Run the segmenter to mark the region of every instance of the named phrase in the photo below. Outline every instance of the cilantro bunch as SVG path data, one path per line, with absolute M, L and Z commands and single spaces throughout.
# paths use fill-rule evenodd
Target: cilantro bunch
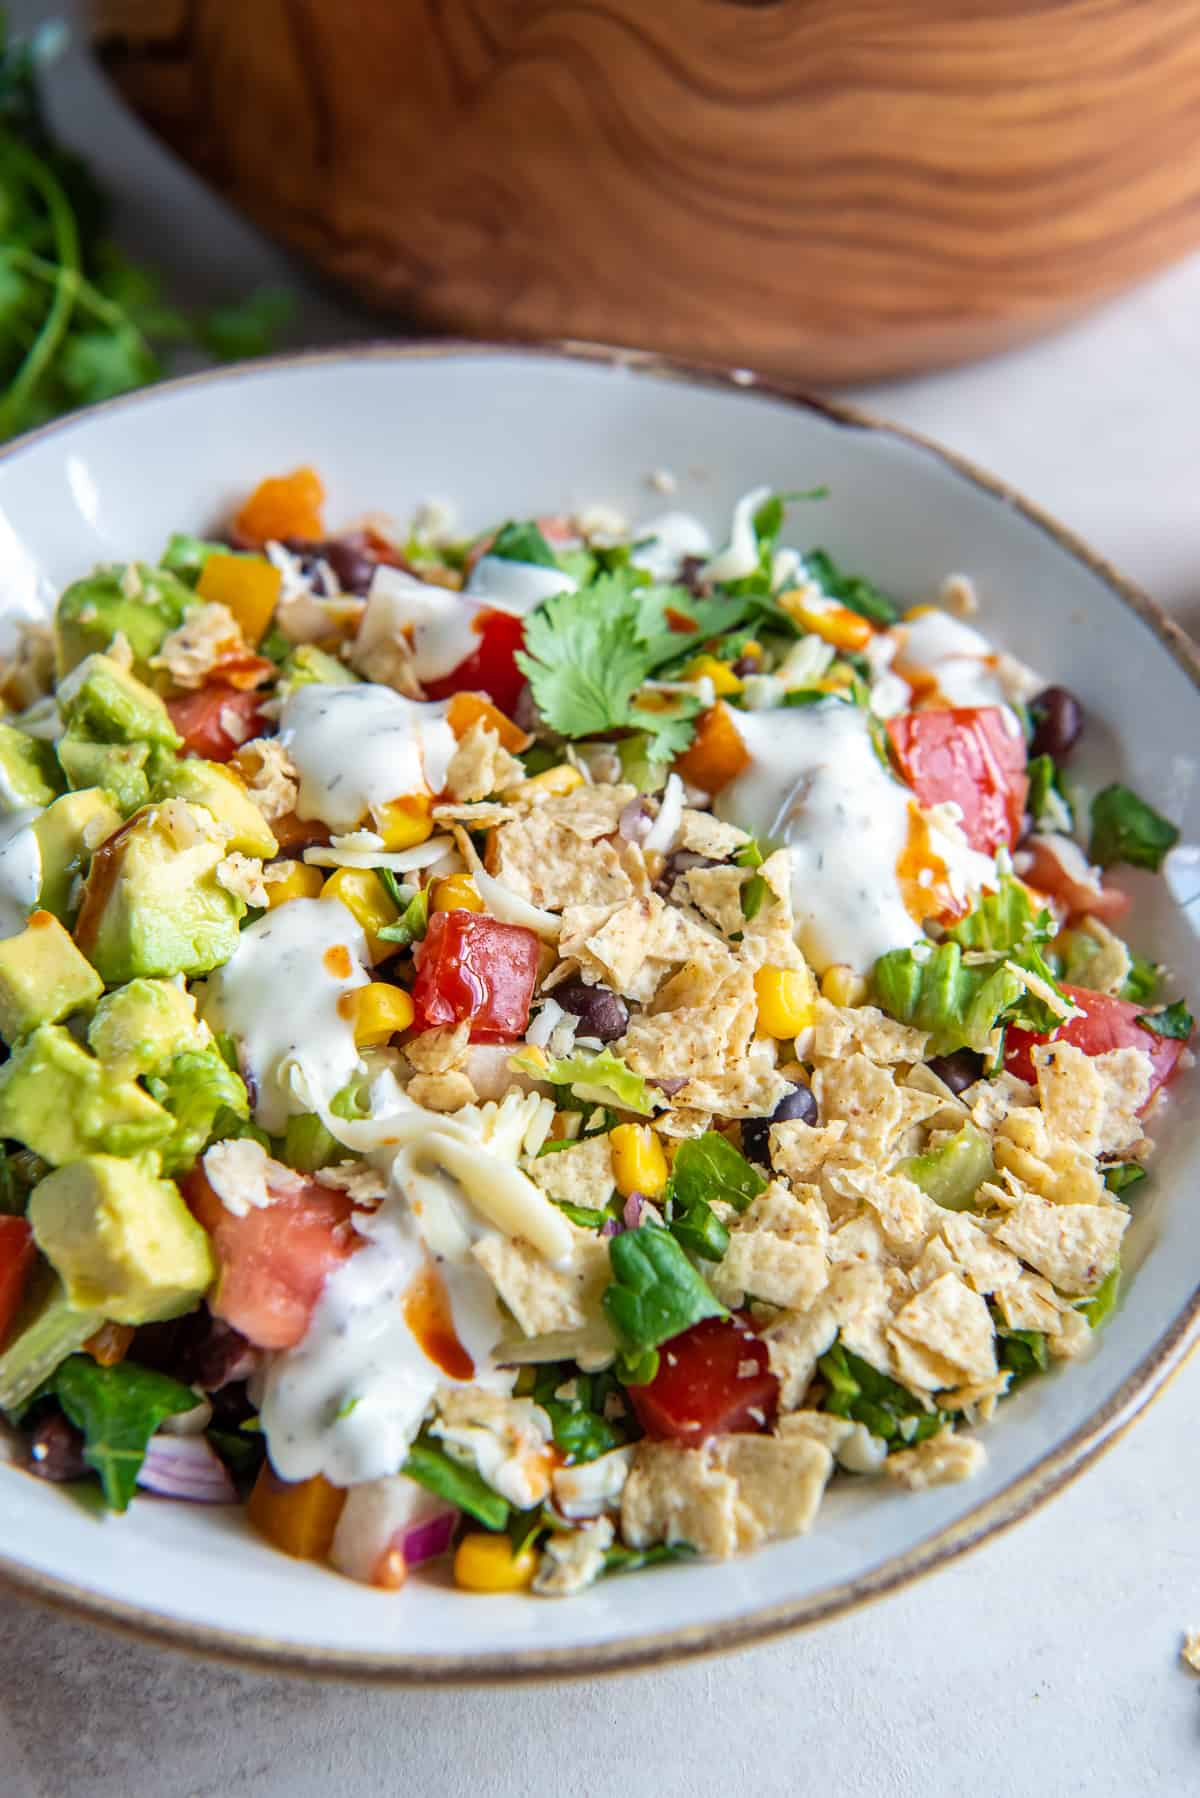
M 187 345 L 221 361 L 264 352 L 292 313 L 289 296 L 264 290 L 239 303 L 189 315 L 165 303 L 158 273 L 127 260 L 107 237 L 109 202 L 83 159 L 57 142 L 46 118 L 40 87 L 41 71 L 63 46 L 66 34 L 61 24 L 44 25 L 29 41 L 9 39 L 4 11 L 0 10 L 0 441 L 73 409 L 140 387 L 163 376 L 164 354 Z

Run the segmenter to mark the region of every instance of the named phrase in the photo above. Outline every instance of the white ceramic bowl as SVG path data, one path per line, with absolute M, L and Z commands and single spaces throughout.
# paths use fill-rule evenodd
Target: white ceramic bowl
M 1098 773 L 1127 780 L 1199 841 L 1197 659 L 1180 634 L 1076 542 L 991 481 L 906 434 L 755 387 L 745 375 L 720 381 L 629 356 L 413 346 L 290 359 L 169 384 L 36 433 L 0 457 L 0 595 L 6 613 L 43 611 L 60 586 L 99 560 L 157 554 L 172 529 L 203 530 L 262 475 L 309 461 L 326 477 L 332 523 L 376 506 L 401 515 L 431 496 L 454 500 L 465 526 L 603 500 L 636 517 L 664 504 L 646 485 L 650 471 L 666 467 L 679 478 L 678 503 L 702 514 L 719 534 L 738 495 L 759 482 L 794 490 L 827 483 L 831 496 L 795 520 L 793 540 L 818 542 L 910 603 L 929 596 L 950 570 L 976 579 L 989 633 L 1046 674 L 1071 684 L 1090 713 L 1089 752 Z M 1180 1362 L 1200 1330 L 1200 1233 L 1194 1208 L 1200 1080 L 1181 1080 L 1129 1241 L 1126 1298 L 1090 1359 L 1026 1386 L 987 1433 L 989 1464 L 977 1482 L 910 1495 L 850 1481 L 832 1492 L 813 1534 L 732 1563 L 680 1565 L 608 1581 L 570 1602 L 462 1595 L 442 1580 L 414 1578 L 400 1595 L 383 1594 L 269 1550 L 238 1513 L 139 1497 L 125 1518 L 98 1520 L 64 1492 L 0 1465 L 0 1573 L 20 1588 L 174 1643 L 281 1667 L 388 1680 L 506 1679 L 634 1666 L 748 1642 L 878 1596 L 1017 1520 L 1082 1468 L 1134 1415 Z M 1162 882 L 1138 875 L 1133 941 L 1173 967 L 1172 989 L 1200 999 L 1200 954 L 1184 908 L 1171 902 Z

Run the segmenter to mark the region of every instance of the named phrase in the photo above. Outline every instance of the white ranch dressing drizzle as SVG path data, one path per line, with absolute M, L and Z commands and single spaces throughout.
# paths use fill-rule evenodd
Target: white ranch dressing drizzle
M 242 930 L 234 956 L 206 982 L 200 1013 L 213 1030 L 227 1032 L 235 1041 L 242 1070 L 253 1084 L 255 1122 L 272 1134 L 282 1133 L 288 1117 L 325 1106 L 355 1073 L 360 1060 L 351 1020 L 342 1014 L 338 1002 L 348 993 L 368 982 L 368 953 L 362 929 L 340 900 L 294 898 Z
M 895 866 L 909 838 L 911 793 L 888 774 L 874 753 L 866 718 L 858 707 L 836 701 L 805 707 L 732 715 L 752 760 L 748 768 L 716 797 L 715 814 L 763 839 L 787 844 L 791 852 L 792 890 L 797 942 L 818 972 L 837 962 L 866 973 L 880 954 L 921 941 L 924 935 L 904 906 Z
M 413 671 L 420 682 L 431 682 L 444 678 L 479 648 L 479 637 L 473 626 L 477 608 L 457 591 L 422 581 L 404 571 L 383 564 L 375 570 L 355 644 L 356 659 L 367 667 L 372 651 L 409 633 L 411 642 Z
M 712 552 L 711 534 L 700 520 L 692 514 L 677 510 L 658 515 L 640 524 L 632 533 L 632 541 L 638 546 L 631 551 L 630 560 L 633 566 L 649 574 L 656 581 L 670 581 L 676 576 L 681 562 L 687 556 L 708 557 Z
M 40 814 L 38 808 L 25 808 L 0 821 L 0 937 L 8 937 L 18 932 L 25 926 L 30 912 L 37 903 L 42 879 L 42 863 L 40 845 L 32 826 Z
M 982 634 L 945 612 L 933 609 L 896 628 L 895 635 L 900 641 L 893 665 L 899 675 L 923 674 L 935 681 L 943 703 L 955 707 L 1007 706 L 1009 696 L 995 669 L 995 649 Z
M 578 582 L 565 571 L 484 554 L 474 566 L 464 588 L 465 594 L 489 607 L 523 615 L 548 598 L 560 593 L 577 591 Z
M 295 690 L 285 701 L 280 720 L 280 739 L 296 766 L 300 783 L 297 811 L 301 818 L 320 820 L 337 832 L 354 830 L 368 812 L 406 794 L 441 790 L 457 741 L 446 719 L 448 702 L 419 702 L 406 699 L 390 688 L 368 683 L 340 686 L 314 683 Z

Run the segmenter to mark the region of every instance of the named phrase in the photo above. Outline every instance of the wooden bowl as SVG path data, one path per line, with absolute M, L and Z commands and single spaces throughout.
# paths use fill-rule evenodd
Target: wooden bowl
M 728 0 L 91 0 L 96 45 L 127 101 L 165 140 L 261 225 L 369 301 L 423 327 L 496 337 L 597 339 L 829 382 L 896 373 L 988 352 L 1061 323 L 1200 242 L 1200 9 L 1193 0 Z

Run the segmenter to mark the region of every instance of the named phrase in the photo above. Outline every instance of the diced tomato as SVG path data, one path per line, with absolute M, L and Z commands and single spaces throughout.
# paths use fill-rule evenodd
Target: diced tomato
M 778 1379 L 769 1369 L 767 1346 L 740 1317 L 706 1319 L 661 1346 L 658 1373 L 649 1384 L 628 1387 L 628 1395 L 642 1428 L 653 1438 L 697 1443 L 719 1433 L 763 1431 L 769 1427 L 778 1401 Z
M 460 663 L 445 677 L 423 686 L 429 699 L 446 699 L 463 690 L 483 692 L 503 712 L 511 716 L 526 680 L 513 659 L 524 643 L 522 618 L 509 613 L 490 609 L 478 613 L 473 625 L 480 637 L 479 648 Z
M 972 847 L 989 855 L 1002 845 L 1011 847 L 1019 837 L 1028 787 L 1025 743 L 1020 729 L 1001 707 L 935 709 L 890 719 L 887 728 L 902 771 L 924 808 L 952 800 L 962 811 L 961 827 Z
M 1059 904 L 1069 917 L 1090 915 L 1110 924 L 1125 916 L 1132 904 L 1131 896 L 1117 888 L 1105 885 L 1097 880 L 1082 851 L 1072 839 L 1032 836 L 1022 846 L 1022 854 L 1028 853 L 1030 861 L 1022 877 L 1028 884 Z
M 1011 1027 L 1008 1032 L 1005 1047 L 1005 1067 L 1020 1078 L 1032 1082 L 1036 1075 L 1030 1052 L 1035 1045 L 1050 1041 L 1069 1043 L 1090 1055 L 1098 1055 L 1115 1048 L 1136 1047 L 1148 1055 L 1152 1065 L 1152 1082 L 1147 1104 L 1157 1090 L 1171 1079 L 1185 1044 L 1182 1040 L 1159 1036 L 1135 1022 L 1148 1009 L 1144 1005 L 1065 984 L 1061 989 L 1085 1014 L 1067 1021 L 1048 1037 Z
M 418 1030 L 470 1020 L 472 1041 L 511 1041 L 524 1035 L 539 964 L 540 947 L 537 936 L 526 928 L 502 923 L 484 914 L 453 910 L 432 914 L 427 935 L 415 951 L 418 972 L 412 991 Z
M 181 1183 L 192 1212 L 211 1237 L 220 1273 L 209 1302 L 211 1311 L 261 1349 L 286 1349 L 301 1341 L 328 1276 L 349 1259 L 363 1241 L 349 1222 L 353 1206 L 348 1194 L 305 1180 L 273 1194 L 269 1207 L 250 1206 L 243 1217 L 229 1212 L 198 1165 Z
M 21 1301 L 28 1272 L 36 1252 L 31 1225 L 23 1218 L 0 1215 L 0 1350 L 4 1346 Z
M 216 684 L 167 701 L 167 708 L 176 731 L 183 739 L 184 753 L 219 762 L 227 762 L 245 741 L 260 734 L 264 723 L 259 707 L 262 696 L 253 691 L 240 691 L 230 685 Z

